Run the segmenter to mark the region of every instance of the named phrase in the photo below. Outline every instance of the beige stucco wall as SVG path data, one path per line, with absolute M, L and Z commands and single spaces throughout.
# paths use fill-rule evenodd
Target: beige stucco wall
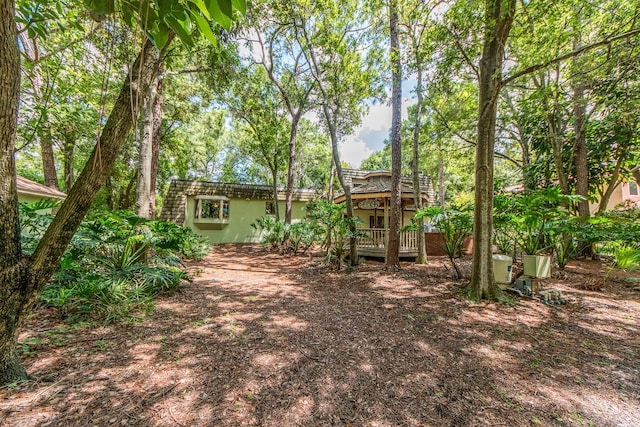
M 629 201 L 636 202 L 640 201 L 640 196 L 630 195 L 629 183 L 625 182 L 618 185 L 614 190 L 611 196 L 607 205 L 606 210 L 611 210 L 622 203 Z M 590 203 L 590 209 L 593 214 L 598 210 L 599 202 L 594 203 Z
M 42 199 L 42 197 L 37 196 L 28 194 L 18 193 L 18 201 L 22 203 L 25 202 L 25 203 L 29 203 L 37 201 Z
M 33 195 L 30 194 L 18 193 L 18 201 L 21 203 L 30 203 L 38 201 L 43 199 L 45 197 Z M 43 209 L 38 211 L 40 214 L 44 214 L 51 213 L 52 209 Z M 63 200 L 58 201 L 61 203 L 62 201 Z
M 193 229 L 197 233 L 206 237 L 212 244 L 223 243 L 255 243 L 259 242 L 259 236 L 256 231 L 251 226 L 257 219 L 265 215 L 266 200 L 249 200 L 233 198 L 229 200 L 229 216 L 228 223 L 220 229 L 204 229 L 198 228 L 194 221 L 195 200 L 194 196 L 187 196 L 186 226 Z M 306 215 L 305 202 L 294 201 L 292 208 L 292 217 L 295 222 L 303 219 Z M 284 218 L 285 204 L 283 201 L 279 203 L 279 210 L 281 218 Z

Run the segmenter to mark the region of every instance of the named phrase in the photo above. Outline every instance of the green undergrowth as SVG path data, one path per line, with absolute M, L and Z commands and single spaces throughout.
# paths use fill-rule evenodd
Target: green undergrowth
M 105 322 L 122 321 L 136 321 L 153 308 L 155 298 L 159 293 L 175 291 L 184 280 L 188 280 L 184 259 L 201 259 L 209 251 L 209 245 L 191 230 L 172 223 L 142 218 L 128 211 L 114 211 L 92 211 L 75 234 L 52 280 L 42 292 L 41 299 L 43 303 L 56 308 L 64 319 L 71 321 L 82 319 L 93 319 Z M 52 218 L 47 212 L 47 201 L 21 205 L 21 223 L 24 249 L 29 252 L 34 250 Z

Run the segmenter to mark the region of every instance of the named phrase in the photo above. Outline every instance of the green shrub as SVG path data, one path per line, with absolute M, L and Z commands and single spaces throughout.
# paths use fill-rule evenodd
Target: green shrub
M 82 224 L 72 240 L 51 283 L 44 289 L 41 297 L 44 302 L 59 309 L 63 316 L 97 316 L 107 321 L 136 319 L 139 314 L 152 308 L 154 297 L 161 292 L 176 289 L 187 276 L 182 258 L 201 258 L 209 251 L 209 245 L 191 230 L 166 222 L 141 218 L 128 211 L 92 211 Z M 23 205 L 21 209 L 21 219 L 24 232 L 22 241 L 28 243 L 27 250 L 34 248 L 51 219 L 51 215 L 41 215 L 42 211 L 35 206 Z
M 346 203 L 336 204 L 326 200 L 318 200 L 320 201 L 310 202 L 307 206 L 307 220 L 312 224 L 318 228 L 318 242 L 321 242 L 326 251 L 326 262 L 336 268 L 340 269 L 350 251 L 349 245 L 352 238 L 356 239 L 367 236 L 361 232 L 357 231 L 357 225 L 362 222 L 358 217 L 348 218 L 345 214 Z
M 436 227 L 441 233 L 444 245 L 444 250 L 456 272 L 457 279 L 462 279 L 462 274 L 455 260 L 461 257 L 463 252 L 464 241 L 473 233 L 473 223 L 472 210 L 470 206 L 458 206 L 452 205 L 445 210 L 439 206 L 430 206 L 421 211 L 416 214 L 416 218 L 423 217 L 427 217 Z
M 271 246 L 272 249 L 278 249 L 283 253 L 290 253 L 297 254 L 306 252 L 312 245 L 319 242 L 321 232 L 318 226 L 310 222 L 300 222 L 288 224 L 271 216 L 263 216 L 250 225 L 260 234 L 260 240 L 261 244 Z

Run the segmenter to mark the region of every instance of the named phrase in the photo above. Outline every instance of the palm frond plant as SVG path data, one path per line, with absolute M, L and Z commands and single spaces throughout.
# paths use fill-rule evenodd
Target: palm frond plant
M 417 218 L 424 217 L 428 218 L 436 227 L 440 231 L 443 242 L 443 248 L 456 273 L 456 279 L 462 279 L 462 273 L 456 260 L 462 256 L 464 251 L 464 243 L 467 238 L 472 235 L 473 229 L 472 207 L 468 206 L 461 206 L 451 205 L 445 209 L 439 206 L 430 206 L 418 212 L 415 217 Z

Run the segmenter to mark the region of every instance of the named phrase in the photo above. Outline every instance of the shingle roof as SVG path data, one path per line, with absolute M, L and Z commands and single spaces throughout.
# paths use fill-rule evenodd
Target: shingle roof
M 345 177 L 345 181 L 351 186 L 351 195 L 364 195 L 386 193 L 390 193 L 391 189 L 390 172 L 380 170 L 374 171 L 366 170 L 344 169 L 343 173 Z M 435 201 L 435 193 L 429 176 L 420 175 L 421 192 L 431 205 Z M 401 192 L 413 198 L 413 187 L 411 175 L 403 175 L 401 181 Z M 344 193 L 338 193 L 334 198 L 335 201 L 341 201 L 344 197 Z M 366 179 L 366 182 L 354 186 L 353 180 L 361 181 Z
M 25 194 L 58 199 L 62 199 L 66 198 L 66 194 L 60 191 L 46 186 L 30 180 L 20 176 L 16 176 L 17 190 L 18 194 Z
M 185 180 L 172 180 L 164 202 L 161 214 L 161 219 L 167 221 L 171 221 L 181 224 L 184 222 L 185 210 L 188 196 L 205 195 L 216 196 L 214 195 L 225 196 L 231 199 L 273 200 L 273 190 L 271 186 L 264 185 L 242 184 Z M 317 191 L 309 189 L 294 189 L 293 201 L 311 201 L 318 196 Z M 285 200 L 285 190 L 279 190 L 279 200 Z

